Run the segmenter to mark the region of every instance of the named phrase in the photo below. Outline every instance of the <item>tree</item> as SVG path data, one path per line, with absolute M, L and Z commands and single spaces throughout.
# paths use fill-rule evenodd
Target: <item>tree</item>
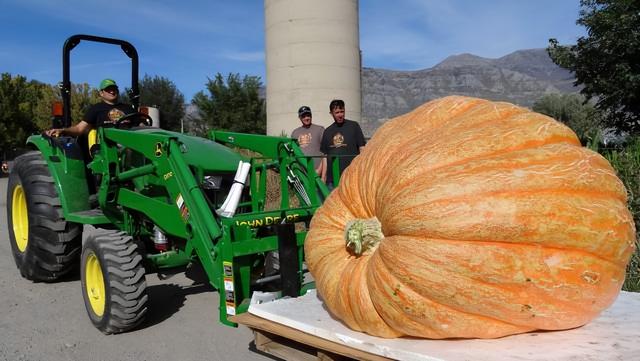
M 178 90 L 173 82 L 166 78 L 157 76 L 152 77 L 146 74 L 140 83 L 140 104 L 159 108 L 160 115 L 161 127 L 168 130 L 181 131 L 181 121 L 185 114 L 184 103 L 185 103 L 183 94 Z
M 640 134 L 640 2 L 636 0 L 580 0 L 581 8 L 577 24 L 587 27 L 588 36 L 578 38 L 576 45 L 561 46 L 556 39 L 550 39 L 547 50 L 552 60 L 557 64 L 573 72 L 576 78 L 575 84 L 584 86 L 581 91 L 588 99 L 596 99 L 596 107 L 605 113 L 605 124 L 619 132 L 629 132 L 633 134 Z
M 33 81 L 28 82 L 25 77 L 18 75 L 13 77 L 8 73 L 2 73 L 0 77 L 0 149 L 2 153 L 9 154 L 13 153 L 13 150 L 24 147 L 26 138 L 36 130 L 33 120 L 34 109 L 38 95 L 38 89 L 41 85 L 40 83 Z
M 54 102 L 62 102 L 59 86 L 55 85 L 42 84 L 39 90 L 39 95 L 34 112 L 34 122 L 40 131 L 51 128 L 52 124 L 52 106 Z M 76 123 L 83 119 L 85 112 L 89 106 L 100 101 L 98 91 L 85 82 L 80 84 L 72 84 L 71 89 L 71 117 L 72 123 Z
M 259 90 L 262 84 L 259 77 L 253 76 L 246 76 L 241 79 L 239 74 L 229 74 L 226 79 L 218 72 L 214 79 L 209 79 L 207 85 L 210 95 L 206 95 L 203 91 L 199 91 L 191 102 L 199 108 L 199 117 L 192 118 L 195 132 L 201 134 L 211 128 L 239 132 L 261 134 L 266 134 L 266 108 L 264 99 L 259 98 Z
M 578 94 L 546 94 L 535 102 L 532 109 L 536 112 L 547 115 L 563 123 L 571 128 L 578 136 L 584 145 L 589 141 L 593 139 L 601 130 L 601 125 L 602 121 L 600 112 L 597 111 L 591 103 L 585 101 L 585 97 Z

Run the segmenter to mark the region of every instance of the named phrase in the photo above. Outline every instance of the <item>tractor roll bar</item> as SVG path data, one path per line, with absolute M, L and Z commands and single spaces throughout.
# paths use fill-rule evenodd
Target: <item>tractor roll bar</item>
M 138 109 L 139 103 L 139 93 L 138 78 L 139 60 L 137 51 L 133 45 L 126 41 L 117 39 L 80 34 L 69 37 L 65 42 L 63 46 L 63 79 L 61 87 L 61 94 L 63 102 L 63 117 L 62 121 L 65 128 L 71 125 L 71 113 L 70 109 L 71 97 L 70 66 L 70 53 L 82 40 L 95 42 L 119 45 L 123 51 L 131 60 L 132 67 L 131 78 L 131 102 L 135 109 Z

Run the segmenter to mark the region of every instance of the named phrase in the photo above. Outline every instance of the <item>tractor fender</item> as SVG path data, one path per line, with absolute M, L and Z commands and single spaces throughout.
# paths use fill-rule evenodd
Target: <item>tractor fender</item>
M 65 218 L 71 213 L 82 211 L 90 209 L 89 200 L 89 190 L 87 178 L 87 170 L 83 155 L 81 148 L 74 138 L 70 137 L 51 137 L 39 135 L 32 135 L 27 140 L 28 146 L 41 152 L 44 161 L 47 165 L 61 203 Z

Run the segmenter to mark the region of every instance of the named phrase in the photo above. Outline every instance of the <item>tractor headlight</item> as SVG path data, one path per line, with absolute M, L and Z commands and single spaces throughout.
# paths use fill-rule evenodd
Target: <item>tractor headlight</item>
M 206 175 L 203 180 L 202 185 L 203 189 L 212 190 L 218 190 L 221 188 L 222 182 L 222 176 L 218 176 Z

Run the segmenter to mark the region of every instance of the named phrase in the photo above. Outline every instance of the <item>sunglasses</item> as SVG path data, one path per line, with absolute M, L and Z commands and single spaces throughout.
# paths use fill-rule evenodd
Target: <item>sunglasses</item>
M 101 91 L 107 92 L 111 94 L 117 94 L 118 92 L 118 88 L 116 87 L 108 87 L 104 89 Z

